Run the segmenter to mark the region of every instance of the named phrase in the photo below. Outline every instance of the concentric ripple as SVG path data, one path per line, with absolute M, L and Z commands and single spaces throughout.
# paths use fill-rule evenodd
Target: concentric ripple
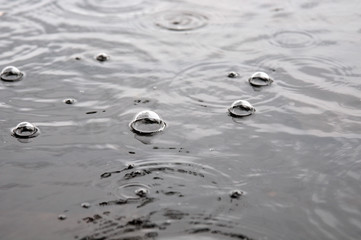
M 317 44 L 316 38 L 311 34 L 307 32 L 301 31 L 295 31 L 291 30 L 293 31 L 281 31 L 274 34 L 271 39 L 270 43 L 276 46 L 286 48 L 304 48 L 312 46 Z
M 169 30 L 174 31 L 185 31 L 194 30 L 206 26 L 208 22 L 208 17 L 197 12 L 189 11 L 174 11 L 170 10 L 172 11 L 167 11 L 161 12 L 156 14 L 155 19 L 155 24 L 159 27 Z
M 192 66 L 180 72 L 173 80 L 170 84 L 170 88 L 177 92 L 177 94 L 183 97 L 186 97 L 195 103 L 199 104 L 199 102 L 206 106 L 211 105 L 215 107 L 223 108 L 231 103 L 240 96 L 246 98 L 250 98 L 253 91 L 250 91 L 247 81 L 248 77 L 251 75 L 253 67 L 231 63 L 222 63 L 204 63 Z M 235 78 L 228 78 L 228 72 L 236 71 L 239 77 Z

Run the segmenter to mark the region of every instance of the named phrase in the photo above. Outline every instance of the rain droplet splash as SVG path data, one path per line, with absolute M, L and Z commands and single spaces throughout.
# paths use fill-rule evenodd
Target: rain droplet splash
M 100 54 L 96 55 L 95 59 L 100 62 L 108 61 L 110 57 L 105 53 L 98 53 Z
M 273 81 L 269 76 L 267 73 L 261 72 L 256 72 L 248 80 L 251 85 L 257 87 L 267 86 L 271 84 Z
M 145 110 L 138 113 L 130 124 L 130 128 L 136 133 L 142 135 L 151 135 L 160 132 L 164 130 L 166 126 L 166 123 L 162 120 L 158 114 L 154 112 L 149 110 Z
M 2 70 L 0 74 L 1 78 L 1 80 L 6 81 L 12 82 L 21 80 L 24 74 L 17 68 L 13 66 L 7 66 Z
M 207 17 L 198 13 L 189 11 L 184 12 L 182 11 L 167 11 L 165 12 L 159 13 L 155 22 L 156 25 L 160 27 L 168 30 L 177 31 L 187 31 L 197 29 L 203 27 L 207 25 L 208 19 Z
M 228 110 L 230 115 L 234 117 L 243 117 L 251 115 L 256 111 L 254 107 L 247 101 L 243 100 L 238 100 L 234 102 Z
M 11 129 L 11 132 L 13 136 L 17 138 L 21 138 L 26 139 L 35 137 L 39 135 L 40 131 L 34 124 L 27 122 L 20 122 L 15 128 Z

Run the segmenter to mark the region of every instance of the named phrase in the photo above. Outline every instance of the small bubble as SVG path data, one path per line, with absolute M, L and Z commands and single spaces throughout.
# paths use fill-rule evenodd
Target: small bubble
M 17 68 L 13 66 L 7 66 L 1 71 L 0 76 L 3 81 L 8 81 L 10 82 L 17 81 L 21 80 L 24 74 Z
M 100 54 L 96 55 L 95 59 L 96 57 L 96 61 L 97 60 L 101 62 L 108 61 L 109 59 L 109 55 L 108 55 L 105 53 L 98 53 Z
M 236 72 L 233 71 L 228 74 L 228 78 L 235 78 L 239 77 L 239 74 Z
M 79 60 L 78 61 L 82 59 L 79 57 L 75 57 L 75 60 Z
M 11 129 L 12 134 L 14 137 L 21 138 L 32 138 L 38 136 L 40 131 L 39 130 L 35 125 L 28 122 L 20 122 L 15 128 Z
M 59 216 L 58 214 L 58 219 L 60 220 L 64 220 L 68 217 L 64 214 L 60 214 Z
M 269 76 L 269 75 L 263 72 L 256 72 L 248 80 L 251 85 L 257 87 L 266 86 L 270 85 L 273 81 Z
M 138 113 L 130 124 L 130 127 L 135 133 L 143 135 L 150 135 L 164 130 L 166 126 L 166 123 L 162 120 L 158 114 L 154 112 L 149 110 L 145 110 Z
M 256 111 L 254 107 L 247 101 L 243 100 L 238 100 L 234 102 L 228 110 L 230 115 L 234 117 L 243 117 L 251 115 Z
M 91 204 L 90 206 L 90 203 L 86 202 L 82 203 L 81 202 L 81 207 L 86 208 L 90 208 Z
M 230 192 L 230 197 L 234 199 L 239 199 L 243 194 L 243 192 L 239 190 L 234 190 Z
M 148 190 L 144 188 L 140 188 L 136 190 L 135 189 L 135 194 L 140 197 L 146 197 L 148 193 Z
M 67 104 L 73 104 L 77 101 L 74 99 L 71 98 L 63 100 L 64 103 Z

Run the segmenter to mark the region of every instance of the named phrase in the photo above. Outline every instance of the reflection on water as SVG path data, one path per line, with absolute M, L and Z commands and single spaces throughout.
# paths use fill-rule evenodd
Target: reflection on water
M 360 28 L 356 23 L 360 21 L 360 2 L 355 0 L 345 2 L 304 0 L 300 1 L 242 1 L 234 0 L 197 2 L 188 0 L 176 1 L 49 0 L 0 1 L 1 72 L 0 91 L 0 230 L 2 239 L 188 239 L 358 239 L 361 226 L 360 202 L 361 114 L 361 68 L 358 57 Z M 128 124 L 136 113 L 142 113 L 147 108 L 147 117 Z M 227 116 L 227 109 L 231 109 L 233 117 Z

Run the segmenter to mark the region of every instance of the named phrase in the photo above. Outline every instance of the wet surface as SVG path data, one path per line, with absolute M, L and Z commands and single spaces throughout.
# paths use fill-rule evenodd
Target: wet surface
M 360 1 L 247 1 L 229 0 L 221 1 L 77 0 L 69 1 L 20 0 L 16 1 L 0 1 L 0 69 L 4 70 L 0 84 L 0 239 L 38 239 L 168 239 L 181 240 L 198 238 L 202 240 L 221 239 L 358 239 L 360 235 L 361 171 L 361 66 L 357 52 L 360 47 Z M 258 110 L 249 117 L 230 117 L 227 111 L 236 100 L 246 100 Z M 136 122 L 136 132 L 129 124 L 137 114 L 145 110 L 160 118 L 150 117 Z M 250 76 L 261 71 L 274 80 L 271 84 L 259 77 L 255 85 L 250 84 Z

